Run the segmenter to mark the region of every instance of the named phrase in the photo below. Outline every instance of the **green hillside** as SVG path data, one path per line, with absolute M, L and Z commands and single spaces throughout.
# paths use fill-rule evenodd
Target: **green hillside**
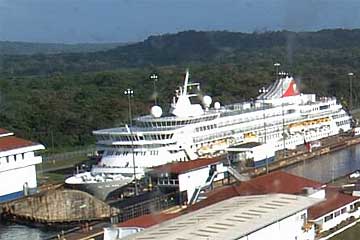
M 192 79 L 201 82 L 205 93 L 209 94 L 222 103 L 228 103 L 256 97 L 260 87 L 270 84 L 274 79 L 274 63 L 280 61 L 282 70 L 293 73 L 303 92 L 310 92 L 325 96 L 335 96 L 347 106 L 349 98 L 349 87 L 348 72 L 355 72 L 352 91 L 354 105 L 359 105 L 360 97 L 357 92 L 360 87 L 357 77 L 360 64 L 360 30 L 346 30 L 339 29 L 314 32 L 297 33 L 284 31 L 259 33 L 205 32 L 190 31 L 151 37 L 142 42 L 120 47 L 105 51 L 90 53 L 18 55 L 4 55 L 0 62 L 0 126 L 14 131 L 20 135 L 43 143 L 50 146 L 53 138 L 55 147 L 89 144 L 95 142 L 90 131 L 100 128 L 119 126 L 127 121 L 127 99 L 123 94 L 124 89 L 131 87 L 135 92 L 133 106 L 135 115 L 148 113 L 153 102 L 151 98 L 153 85 L 149 78 L 150 73 L 154 71 L 159 73 L 160 78 L 157 84 L 162 108 L 167 109 L 175 88 L 181 82 L 185 68 L 190 67 Z

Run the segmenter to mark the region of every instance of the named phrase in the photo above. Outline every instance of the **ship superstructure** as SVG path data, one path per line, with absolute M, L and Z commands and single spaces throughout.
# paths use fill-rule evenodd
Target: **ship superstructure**
M 103 151 L 103 155 L 98 165 L 93 167 L 91 173 L 86 173 L 80 178 L 73 177 L 67 180 L 68 183 L 86 184 L 92 182 L 97 176 L 99 185 L 104 178 L 122 178 L 120 182 L 125 183 L 131 182 L 134 177 L 134 170 L 138 178 L 143 176 L 146 168 L 163 164 L 174 161 L 186 161 L 206 157 L 216 156 L 224 153 L 225 149 L 231 145 L 249 141 L 257 141 L 261 143 L 265 143 L 276 150 L 287 148 L 293 148 L 301 144 L 337 134 L 351 129 L 351 117 L 337 101 L 334 97 L 318 97 L 314 94 L 303 94 L 298 90 L 295 80 L 289 76 L 283 76 L 254 100 L 230 105 L 222 105 L 218 102 L 212 103 L 211 97 L 207 96 L 202 97 L 201 105 L 192 103 L 194 99 L 199 97 L 200 85 L 196 83 L 189 83 L 189 72 L 187 72 L 184 81 L 184 85 L 177 90 L 168 115 L 163 115 L 162 109 L 158 106 L 153 107 L 150 115 L 142 116 L 135 119 L 133 126 L 128 126 L 94 131 L 98 150 Z

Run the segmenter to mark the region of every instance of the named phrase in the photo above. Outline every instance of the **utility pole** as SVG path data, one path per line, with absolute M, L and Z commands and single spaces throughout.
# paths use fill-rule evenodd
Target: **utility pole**
M 157 104 L 157 97 L 156 84 L 157 80 L 158 82 L 158 77 L 157 73 L 152 73 L 149 78 L 153 81 L 153 86 L 154 96 L 154 100 L 156 106 Z
M 285 127 L 284 110 L 284 106 L 283 99 L 284 90 L 283 81 L 282 79 L 281 86 L 281 95 L 280 97 L 281 101 L 282 119 L 282 129 L 283 147 L 283 157 L 285 157 L 285 150 L 286 146 L 285 137 Z M 276 69 L 276 80 L 279 80 L 279 75 L 281 75 L 281 78 L 285 77 L 286 73 L 282 72 L 279 73 L 279 67 L 282 65 L 279 63 L 275 63 L 274 66 Z
M 349 112 L 353 111 L 352 110 L 353 105 L 352 102 L 352 79 L 354 75 L 354 73 L 350 72 L 349 74 L 348 72 L 349 82 Z
M 128 98 L 128 104 L 129 120 L 129 124 L 131 144 L 132 155 L 133 167 L 134 178 L 135 190 L 135 195 L 138 195 L 138 191 L 136 173 L 135 155 L 134 152 L 134 138 L 132 130 L 132 118 L 131 103 L 131 99 L 134 95 L 134 91 L 132 89 L 128 88 L 128 89 L 124 91 L 124 93 Z
M 265 87 L 261 87 L 263 88 L 259 89 L 259 93 L 263 94 L 262 95 L 262 104 L 263 112 L 264 128 L 264 143 L 266 146 L 267 140 L 266 123 L 266 119 L 265 104 L 265 95 L 268 91 Z M 270 172 L 268 170 L 268 157 L 266 154 L 266 173 Z
M 284 79 L 282 78 L 285 78 L 287 74 L 284 72 L 280 72 L 279 75 L 281 75 L 282 80 L 281 85 L 282 92 L 281 101 L 282 117 L 282 127 L 283 143 L 283 157 L 285 157 L 286 149 L 286 144 L 285 129 L 285 125 L 284 108 L 284 103 L 283 99 L 284 89 Z

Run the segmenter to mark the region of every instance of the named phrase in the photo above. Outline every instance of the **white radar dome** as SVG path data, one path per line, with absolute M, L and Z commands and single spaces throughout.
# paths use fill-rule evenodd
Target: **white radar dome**
M 151 115 L 156 118 L 162 117 L 161 116 L 163 112 L 162 113 L 162 108 L 159 106 L 153 106 L 151 109 Z
M 205 107 L 209 108 L 212 102 L 212 98 L 211 97 L 206 95 L 206 96 L 203 97 L 202 101 L 205 106 Z
M 218 110 L 219 109 L 221 108 L 220 102 L 215 102 L 214 104 L 214 108 Z

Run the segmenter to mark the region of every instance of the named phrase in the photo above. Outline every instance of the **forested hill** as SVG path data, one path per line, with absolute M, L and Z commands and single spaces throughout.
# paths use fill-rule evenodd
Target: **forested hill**
M 297 53 L 311 52 L 316 53 L 320 50 L 358 49 L 360 45 L 360 30 L 350 30 L 337 29 L 333 30 L 324 30 L 316 32 L 302 32 L 298 33 L 286 31 L 255 33 L 250 34 L 221 31 L 206 32 L 190 31 L 181 32 L 176 34 L 169 34 L 158 36 L 152 36 L 142 42 L 121 46 L 105 51 L 90 53 L 22 56 L 4 56 L 1 73 L 24 74 L 32 74 L 60 72 L 96 71 L 127 67 L 139 67 L 155 65 L 164 65 L 198 63 L 219 63 L 238 62 L 249 55 L 250 59 L 254 54 L 261 52 L 261 54 L 271 51 L 276 53 L 278 59 L 293 57 Z M 290 64 L 297 60 L 289 59 Z
M 103 51 L 126 45 L 127 44 L 121 43 L 90 43 L 72 44 L 50 43 L 40 43 L 24 42 L 4 41 L 0 41 L 0 55 L 23 55 L 44 54 L 48 54 L 71 53 L 77 53 L 92 52 Z
M 274 62 L 281 62 L 281 70 L 292 72 L 303 92 L 315 93 L 321 96 L 335 96 L 346 107 L 349 102 L 349 72 L 356 73 L 352 82 L 353 107 L 360 107 L 360 95 L 357 91 L 360 87 L 359 77 L 360 61 L 360 30 L 344 30 L 339 29 L 314 32 L 298 33 L 284 31 L 259 33 L 205 32 L 190 31 L 151 37 L 142 42 L 98 52 L 86 53 L 43 54 L 27 55 L 0 55 L 0 127 L 14 131 L 17 135 L 55 147 L 93 144 L 95 140 L 91 132 L 95 129 L 108 128 L 123 125 L 128 120 L 128 100 L 123 93 L 126 88 L 132 88 L 135 92 L 133 100 L 133 117 L 148 113 L 153 103 L 153 83 L 148 77 L 154 70 L 160 75 L 157 83 L 158 101 L 165 112 L 177 85 L 181 83 L 185 68 L 190 67 L 191 80 L 201 82 L 204 93 L 211 95 L 214 100 L 226 104 L 256 97 L 260 88 L 274 82 Z

